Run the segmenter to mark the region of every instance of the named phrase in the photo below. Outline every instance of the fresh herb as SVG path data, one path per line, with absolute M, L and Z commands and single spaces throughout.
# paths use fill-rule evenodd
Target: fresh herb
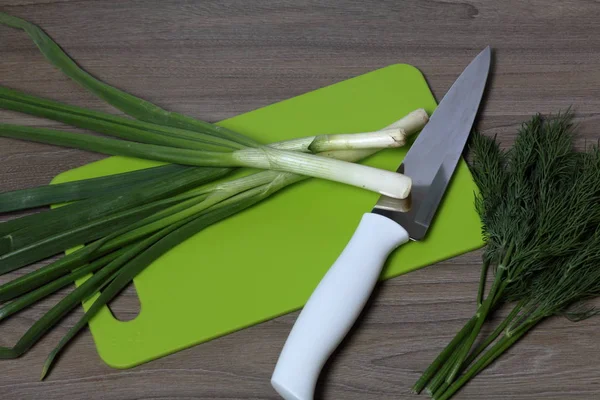
M 486 242 L 476 313 L 430 366 L 412 388 L 417 394 L 424 389 L 435 399 L 446 400 L 541 321 L 550 316 L 559 314 L 568 316 L 572 319 L 583 319 L 595 314 L 593 309 L 582 306 L 581 302 L 600 294 L 600 227 L 600 151 L 596 146 L 579 152 L 574 147 L 574 129 L 572 112 L 568 111 L 553 118 L 545 119 L 538 115 L 523 125 L 512 148 L 505 152 L 501 150 L 496 140 L 477 133 L 472 136 L 470 147 L 473 157 L 471 169 L 479 190 L 474 203 L 482 221 L 482 232 Z M 513 310 L 480 345 L 474 348 L 475 341 L 491 313 L 500 306 L 513 303 Z M 490 266 L 494 273 L 494 280 L 484 300 L 483 296 L 485 280 Z

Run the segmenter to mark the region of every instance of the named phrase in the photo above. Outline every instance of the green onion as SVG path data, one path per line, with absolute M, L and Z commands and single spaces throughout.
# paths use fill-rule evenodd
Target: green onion
M 32 105 L 28 103 L 17 102 L 0 98 L 0 107 L 6 109 L 46 118 L 66 123 L 76 127 L 82 128 L 128 140 L 138 142 L 179 148 L 200 150 L 219 151 L 226 151 L 238 148 L 243 148 L 242 146 L 234 147 L 235 143 L 231 142 L 226 145 L 222 145 L 218 144 L 213 141 L 203 140 L 193 140 L 175 135 L 171 135 L 154 132 L 150 130 L 129 126 L 132 124 L 121 124 L 106 120 L 86 117 L 81 115 L 54 110 L 49 108 Z
M 34 289 L 32 297 L 39 298 L 37 293 L 50 285 L 57 285 L 66 272 L 105 254 L 141 238 L 143 234 L 134 237 L 130 234 L 136 230 L 135 226 L 128 226 L 128 232 L 119 237 L 110 236 L 92 246 L 88 246 L 76 251 L 49 265 L 6 284 L 0 287 L 0 301 L 5 301 L 25 294 Z M 260 201 L 284 187 L 307 178 L 304 176 L 287 173 L 261 172 L 228 182 L 208 184 L 185 193 L 179 196 L 198 196 L 209 193 L 223 193 L 218 195 L 218 199 L 228 198 L 209 207 L 207 211 L 220 209 L 234 213 L 240 211 L 231 206 L 239 206 L 238 202 L 242 200 L 245 207 Z M 44 332 L 51 328 L 68 310 L 72 309 L 71 303 L 66 303 L 59 304 L 57 311 L 53 313 L 56 317 L 43 319 L 41 323 L 31 328 Z M 374 150 L 364 150 L 329 152 L 328 156 L 336 156 L 349 161 L 355 161 L 373 154 Z M 27 349 L 33 344 L 32 339 L 39 340 L 41 334 L 30 333 L 19 342 L 21 346 L 8 351 L 7 356 L 13 356 Z M 159 217 L 159 213 L 153 217 L 141 221 L 137 224 L 146 227 Z M 93 314 L 93 310 L 78 326 L 84 325 Z M 69 300 L 74 303 L 80 302 L 80 297 L 73 296 Z M 187 221 L 197 217 L 193 214 L 182 221 Z M 189 236 L 180 236 L 178 244 Z M 199 228 L 194 228 L 188 232 L 197 232 Z M 211 204 L 216 202 L 213 197 L 211 201 L 205 204 Z M 103 304 L 99 302 L 96 309 Z M 179 223 L 171 223 L 171 227 Z M 47 372 L 48 363 L 44 371 Z M 46 290 L 51 290 L 53 286 Z
M 43 213 L 31 215 L 16 219 L 0 224 L 0 234 L 5 238 L 1 239 L 12 243 L 19 237 L 24 237 L 21 243 L 33 243 L 53 234 L 60 233 L 109 214 L 117 212 L 184 192 L 205 182 L 213 180 L 222 176 L 229 171 L 225 169 L 198 169 L 192 168 L 183 170 L 156 180 L 140 183 L 130 187 L 127 196 L 116 196 L 112 194 L 106 194 Z M 4 262 L 0 266 L 0 274 L 4 273 L 9 268 Z
M 29 127 L 7 124 L 0 124 L 0 136 L 26 140 L 93 151 L 106 154 L 142 158 L 185 165 L 216 167 L 244 167 L 266 169 L 303 174 L 308 176 L 332 180 L 378 192 L 389 197 L 403 199 L 407 197 L 411 188 L 411 180 L 407 176 L 394 172 L 308 154 L 280 150 L 264 146 L 257 148 L 248 148 L 227 153 L 185 149 L 84 135 L 50 129 Z M 342 148 L 336 150 L 347 149 L 346 145 L 342 143 Z
M 263 147 L 258 151 L 227 154 L 217 154 L 207 151 L 171 148 L 182 143 L 172 138 L 171 146 L 158 146 L 146 142 L 156 143 L 157 137 L 141 132 L 133 132 L 129 129 L 121 129 L 120 133 L 147 140 L 144 144 L 109 140 L 103 138 L 81 137 L 63 132 L 33 128 L 6 125 L 0 126 L 0 135 L 68 146 L 115 155 L 125 155 L 188 165 L 246 167 L 268 166 L 270 157 L 276 157 L 278 170 L 288 172 L 296 172 L 327 179 L 331 179 L 376 191 L 391 197 L 405 198 L 410 190 L 410 180 L 403 175 L 382 171 L 376 173 L 366 166 L 347 167 L 352 170 L 346 177 L 342 163 L 317 161 L 312 158 L 298 159 L 291 155 L 271 151 Z M 78 67 L 74 61 L 47 35 L 38 27 L 24 20 L 0 12 L 0 22 L 26 32 L 46 57 L 51 62 L 68 76 L 112 105 L 137 118 L 163 125 L 198 131 L 237 142 L 252 147 L 259 146 L 256 142 L 234 132 L 175 113 L 168 112 L 150 103 L 124 92 L 98 80 Z M 36 102 L 30 97 L 21 96 L 21 106 L 31 112 Z M 47 113 L 59 116 L 58 106 L 45 104 L 54 111 Z M 19 95 L 5 90 L 4 98 L 11 96 L 16 100 Z M 88 124 L 105 125 L 109 122 L 103 119 L 104 124 L 88 120 Z M 367 177 L 363 179 L 353 171 L 363 171 Z M 396 183 L 401 188 L 396 191 L 391 183 Z M 382 180 L 380 189 L 374 178 Z M 170 142 L 161 137 L 160 143 L 165 144 Z M 71 116 L 71 123 L 79 119 Z M 77 114 L 76 110 L 72 110 L 71 114 Z M 23 103 L 31 104 L 28 108 Z
M 176 164 L 53 186 L 15 191 L 0 195 L 0 212 L 24 209 L 60 202 L 74 202 L 52 210 L 11 220 L 0 224 L 0 275 L 65 251 L 69 253 L 54 262 L 0 285 L 0 319 L 7 318 L 81 277 L 92 275 L 35 323 L 13 347 L 0 348 L 0 358 L 15 358 L 26 352 L 69 312 L 84 300 L 96 296 L 92 306 L 60 342 L 45 363 L 42 376 L 46 375 L 56 355 L 87 322 L 148 265 L 163 254 L 198 232 L 267 198 L 288 186 L 311 177 L 333 180 L 400 198 L 408 196 L 412 182 L 407 176 L 354 163 L 385 148 L 399 147 L 405 144 L 407 136 L 422 128 L 429 116 L 422 110 L 417 110 L 381 131 L 334 135 L 324 134 L 263 145 L 236 132 L 163 109 L 102 82 L 82 70 L 40 28 L 21 19 L 0 12 L 0 23 L 25 31 L 48 60 L 68 76 L 99 97 L 134 118 L 122 117 L 65 104 L 0 87 L 0 107 L 41 117 L 111 136 L 118 139 L 0 123 L 0 136 L 76 148 L 112 155 L 120 155 Z M 237 168 L 242 168 L 236 176 L 227 176 Z M 265 171 L 248 171 L 243 168 L 257 168 Z
M 205 149 L 220 151 L 247 147 L 234 141 L 206 133 L 171 127 L 114 115 L 65 104 L 53 100 L 32 95 L 0 86 L 0 107 L 20 112 L 64 122 L 68 124 L 97 131 L 103 127 L 99 122 L 106 122 L 109 127 L 121 129 L 121 127 L 128 128 L 138 131 L 145 131 L 156 134 L 183 140 L 199 142 L 211 147 Z M 112 134 L 111 129 L 103 129 L 101 133 Z M 93 127 L 93 123 L 98 124 Z
M 346 167 L 351 170 L 346 176 L 344 164 L 332 160 L 324 161 L 306 157 L 302 158 L 289 154 L 288 155 L 263 147 L 255 151 L 218 154 L 207 151 L 175 148 L 182 142 L 174 138 L 170 138 L 171 146 L 157 146 L 156 143 L 168 144 L 169 140 L 141 132 L 134 132 L 130 129 L 120 129 L 121 136 L 133 137 L 144 140 L 144 144 L 118 141 L 78 135 L 38 128 L 21 127 L 5 124 L 0 127 L 0 136 L 18 138 L 100 152 L 106 154 L 130 156 L 187 165 L 233 167 L 267 168 L 287 172 L 295 172 L 315 177 L 334 180 L 376 191 L 387 196 L 403 199 L 408 195 L 411 185 L 410 179 L 400 174 L 387 171 L 374 172 L 370 167 L 359 165 Z M 0 22 L 12 27 L 24 30 L 48 59 L 68 76 L 100 97 L 126 113 L 139 119 L 180 128 L 202 131 L 255 147 L 255 142 L 231 131 L 220 129 L 211 124 L 197 121 L 179 114 L 167 112 L 150 103 L 112 87 L 98 80 L 78 67 L 72 59 L 67 56 L 57 44 L 38 27 L 26 21 L 0 12 Z M 269 168 L 272 156 L 276 158 L 275 168 Z M 106 122 L 97 122 L 93 125 L 110 125 Z
M 29 243 L 30 235 L 18 235 L 25 230 L 8 235 L 10 246 L 10 251 L 0 257 L 1 268 L 0 273 L 5 273 L 25 265 L 42 260 L 78 245 L 88 243 L 93 240 L 101 238 L 119 229 L 127 227 L 142 218 L 154 214 L 172 204 L 178 202 L 176 198 L 169 198 L 111 214 L 104 218 L 95 220 L 72 229 L 49 235 L 40 240 Z
M 162 166 L 107 176 L 59 184 L 31 188 L 22 190 L 0 193 L 0 213 L 3 213 L 22 210 L 55 204 L 70 202 L 92 198 L 100 193 L 113 195 L 118 192 L 139 182 L 147 182 L 185 169 L 186 167 L 174 164 Z
M 10 348 L 6 347 L 0 347 L 0 359 L 15 358 L 20 356 L 32 346 L 36 342 L 54 325 L 82 301 L 88 298 L 98 291 L 103 284 L 104 280 L 111 276 L 124 265 L 138 254 L 166 235 L 170 232 L 176 229 L 176 227 L 170 227 L 140 242 L 108 264 L 97 272 L 89 279 L 64 298 L 29 329 L 17 343 L 16 345 Z
M 176 113 L 167 111 L 151 103 L 106 84 L 84 71 L 39 27 L 22 19 L 0 12 L 0 23 L 26 32 L 46 58 L 66 75 L 108 103 L 127 114 L 143 121 L 152 122 L 159 125 L 175 127 L 209 134 L 218 137 L 228 139 L 246 146 L 252 146 L 259 145 L 254 140 L 227 129 Z
M 53 281 L 14 300 L 0 307 L 0 321 L 18 312 L 53 293 L 71 284 L 77 280 L 104 267 L 121 255 L 130 249 L 130 247 L 125 247 L 97 260 L 73 271 L 71 273 Z
M 126 139 L 145 143 L 200 150 L 219 151 L 229 151 L 246 147 L 231 141 L 200 133 L 120 117 L 109 114 L 72 106 L 6 88 L 0 86 L 0 107 L 58 121 L 82 128 Z M 378 149 L 400 147 L 405 144 L 405 133 L 402 129 L 395 127 L 379 131 L 363 133 L 312 136 L 270 144 L 269 146 L 281 150 L 308 152 L 318 153 L 331 150 L 346 149 L 374 148 Z M 424 123 L 428 119 L 423 110 L 418 110 L 414 113 L 414 118 L 424 118 Z

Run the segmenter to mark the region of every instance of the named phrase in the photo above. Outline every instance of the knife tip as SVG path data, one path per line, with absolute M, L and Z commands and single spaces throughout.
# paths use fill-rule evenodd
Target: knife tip
M 491 46 L 489 45 L 483 49 L 478 55 L 475 59 L 482 60 L 486 60 L 487 63 L 489 63 L 491 59 Z

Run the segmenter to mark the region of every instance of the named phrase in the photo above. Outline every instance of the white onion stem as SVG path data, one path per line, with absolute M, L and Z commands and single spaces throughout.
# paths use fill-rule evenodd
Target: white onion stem
M 401 128 L 392 128 L 373 132 L 354 133 L 344 134 L 329 134 L 313 136 L 295 139 L 269 144 L 268 147 L 282 150 L 317 153 L 334 150 L 371 149 L 377 149 L 401 147 L 405 144 L 406 134 Z
M 351 134 L 339 134 L 323 135 L 317 136 L 309 146 L 308 150 L 313 153 L 317 153 L 334 150 L 374 149 L 394 148 L 403 146 L 406 142 L 406 135 L 403 129 L 396 128 L 384 129 L 376 132 L 372 132 Z
M 419 130 L 428 122 L 428 116 L 424 109 L 418 109 L 408 114 L 401 119 L 378 131 L 372 132 L 341 134 L 329 134 L 310 136 L 288 140 L 269 144 L 268 147 L 283 150 L 318 153 L 323 152 L 351 149 L 379 149 L 393 147 L 399 147 L 405 145 L 405 138 Z
M 429 121 L 429 117 L 427 113 L 424 109 L 418 109 L 411 112 L 401 119 L 391 124 L 384 129 L 398 128 L 403 129 L 408 136 L 412 135 L 423 128 L 425 124 Z
M 402 174 L 359 164 L 322 157 L 315 155 L 274 149 L 265 146 L 260 148 L 249 148 L 236 151 L 231 154 L 233 158 L 241 166 L 296 173 L 314 177 L 336 181 L 374 191 L 390 197 L 402 199 L 406 198 L 410 192 L 412 182 L 410 178 Z

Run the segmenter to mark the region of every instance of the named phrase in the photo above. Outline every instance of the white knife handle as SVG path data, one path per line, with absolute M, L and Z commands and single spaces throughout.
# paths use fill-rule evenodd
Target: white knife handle
M 347 246 L 320 282 L 301 312 L 288 337 L 275 368 L 271 381 L 272 386 L 285 400 L 311 400 L 321 370 L 326 361 L 353 325 L 369 298 L 390 252 L 410 239 L 405 229 L 395 222 L 378 214 L 366 213 L 362 218 L 358 227 Z

